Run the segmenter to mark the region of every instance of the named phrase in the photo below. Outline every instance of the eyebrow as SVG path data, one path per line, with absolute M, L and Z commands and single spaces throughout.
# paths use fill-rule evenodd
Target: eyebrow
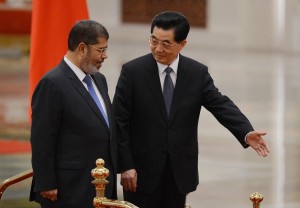
M 162 40 L 158 39 L 155 35 L 151 34 L 151 37 L 161 41 L 164 42 L 172 43 L 171 42 L 170 40 Z

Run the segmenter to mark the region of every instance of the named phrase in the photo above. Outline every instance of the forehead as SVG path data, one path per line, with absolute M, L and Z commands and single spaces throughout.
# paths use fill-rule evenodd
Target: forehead
M 97 38 L 97 40 L 98 44 L 97 42 L 95 45 L 102 46 L 107 46 L 108 44 L 108 40 L 106 38 L 101 37 Z
M 155 27 L 154 28 L 151 36 L 156 38 L 160 40 L 166 40 L 173 41 L 174 39 L 174 29 L 165 30 L 161 28 Z

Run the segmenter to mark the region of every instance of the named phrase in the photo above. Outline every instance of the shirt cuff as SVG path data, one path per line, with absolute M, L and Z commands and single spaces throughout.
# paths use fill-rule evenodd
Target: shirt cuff
M 248 141 L 247 143 L 247 138 L 250 133 L 252 133 L 252 131 L 249 131 L 251 132 L 247 133 L 244 139 L 245 143 L 249 145 Z

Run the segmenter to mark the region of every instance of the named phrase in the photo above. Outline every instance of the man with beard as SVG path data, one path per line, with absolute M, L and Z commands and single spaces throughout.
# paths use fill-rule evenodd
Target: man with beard
M 104 61 L 108 57 L 107 52 L 109 35 L 106 29 L 100 24 L 91 20 L 83 20 L 77 22 L 70 31 L 68 39 L 68 50 L 60 64 L 50 71 L 41 79 L 32 96 L 32 125 L 31 129 L 32 163 L 34 175 L 30 199 L 39 202 L 43 208 L 56 207 L 70 207 L 74 208 L 93 207 L 93 199 L 95 195 L 95 188 L 92 184 L 91 170 L 95 167 L 96 159 L 101 158 L 105 160 L 105 167 L 110 170 L 109 182 L 105 193 L 108 198 L 116 199 L 116 172 L 117 148 L 114 134 L 115 128 L 114 121 L 111 110 L 111 103 L 105 77 L 99 71 Z

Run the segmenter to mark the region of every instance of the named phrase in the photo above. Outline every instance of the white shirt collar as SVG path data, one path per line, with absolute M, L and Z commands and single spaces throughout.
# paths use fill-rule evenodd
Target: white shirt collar
M 168 66 L 172 68 L 175 74 L 177 74 L 178 68 L 179 58 L 179 54 L 176 59 L 169 65 L 165 65 L 158 62 L 157 62 L 159 73 L 160 74 L 162 74 L 164 71 Z
M 67 64 L 81 81 L 85 78 L 86 74 L 79 68 L 75 65 L 65 56 L 64 55 L 64 60 Z

